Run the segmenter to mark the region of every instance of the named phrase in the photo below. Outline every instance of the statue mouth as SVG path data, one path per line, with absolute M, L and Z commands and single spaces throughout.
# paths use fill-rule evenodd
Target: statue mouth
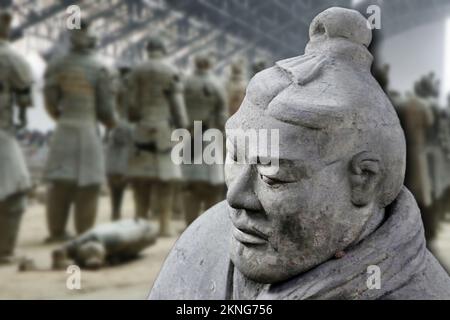
M 258 245 L 267 244 L 268 240 L 268 236 L 264 234 L 257 230 L 253 230 L 234 227 L 232 232 L 233 236 L 235 239 L 243 244 L 252 245 Z

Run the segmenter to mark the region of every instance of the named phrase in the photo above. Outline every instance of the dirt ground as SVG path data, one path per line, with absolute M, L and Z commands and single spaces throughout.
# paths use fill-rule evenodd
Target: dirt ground
M 50 252 L 56 246 L 44 244 L 44 239 L 47 235 L 45 221 L 45 206 L 33 201 L 23 220 L 20 232 L 17 250 L 18 256 L 26 256 L 35 260 L 36 265 L 44 271 L 17 272 L 17 266 L 0 266 L 0 299 L 145 299 L 160 268 L 166 256 L 176 240 L 176 237 L 159 239 L 155 245 L 144 251 L 141 258 L 124 265 L 106 268 L 96 271 L 81 271 L 81 290 L 69 290 L 65 284 L 70 275 L 64 271 L 50 271 Z M 432 246 L 441 261 L 446 267 L 450 267 L 450 224 L 446 223 L 442 227 L 438 239 Z M 109 218 L 109 199 L 105 196 L 101 198 L 99 215 L 97 223 L 107 222 Z M 124 217 L 133 217 L 133 200 L 128 192 L 124 207 Z M 180 231 L 183 227 L 183 222 L 179 220 L 174 222 L 176 229 Z M 69 230 L 73 230 L 72 221 Z
M 36 202 L 32 202 L 22 221 L 17 248 L 17 255 L 32 258 L 41 271 L 18 272 L 17 265 L 0 266 L 0 299 L 142 299 L 146 298 L 164 260 L 170 249 L 176 241 L 176 237 L 172 238 L 160 238 L 155 245 L 145 250 L 139 259 L 123 265 L 106 268 L 96 271 L 81 271 L 81 290 L 67 290 L 66 281 L 70 275 L 64 271 L 50 271 L 51 261 L 50 253 L 57 245 L 44 244 L 44 240 L 47 235 L 45 215 L 45 206 Z M 97 224 L 109 221 L 110 208 L 108 198 L 102 196 Z M 127 194 L 123 212 L 125 217 L 133 217 L 133 202 L 130 194 Z M 179 230 L 184 227 L 182 221 L 174 221 L 176 229 Z M 73 221 L 71 221 L 69 230 L 73 232 Z

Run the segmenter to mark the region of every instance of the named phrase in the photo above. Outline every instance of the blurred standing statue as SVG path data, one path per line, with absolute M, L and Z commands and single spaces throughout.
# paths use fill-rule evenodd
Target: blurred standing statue
M 26 193 L 31 187 L 31 181 L 22 152 L 15 138 L 14 105 L 19 108 L 19 120 L 18 129 L 24 128 L 27 124 L 26 109 L 32 105 L 31 94 L 32 76 L 28 63 L 12 49 L 8 41 L 12 16 L 8 10 L 0 9 L 0 263 L 12 262 L 12 260 L 20 223 L 26 204 Z
M 204 213 L 183 233 L 166 259 L 150 293 L 149 299 L 301 300 L 306 299 L 361 300 L 450 299 L 450 277 L 427 249 L 419 209 L 413 196 L 403 185 L 406 162 L 406 144 L 404 134 L 391 102 L 370 72 L 373 58 L 368 49 L 372 36 L 365 17 L 355 10 L 334 7 L 319 13 L 310 24 L 309 39 L 304 55 L 280 61 L 273 66 L 259 73 L 250 81 L 243 104 L 236 114 L 227 121 L 226 127 L 228 152 L 225 173 L 228 188 L 227 199 Z M 280 139 L 265 146 L 251 138 L 244 144 L 247 131 L 265 129 L 276 134 Z M 267 163 L 267 148 L 272 149 Z
M 429 157 L 433 154 L 435 155 L 435 163 L 430 164 L 430 170 L 432 175 L 435 201 L 434 207 L 435 213 L 436 232 L 442 219 L 446 219 L 446 215 L 450 212 L 450 110 L 448 108 L 439 108 L 437 112 L 434 131 L 432 143 L 429 148 Z M 434 148 L 435 152 L 431 152 Z
M 447 210 L 448 197 L 450 196 L 450 160 L 448 154 L 450 147 L 449 126 L 447 110 L 438 105 L 440 81 L 436 79 L 432 71 L 430 74 L 422 78 L 416 83 L 414 88 L 417 96 L 422 100 L 428 111 L 432 115 L 434 120 L 431 126 L 430 125 L 426 132 L 427 145 L 426 150 L 428 174 L 430 178 L 431 202 L 431 206 L 423 212 L 423 217 L 427 239 L 431 240 L 435 238 L 439 229 L 440 220 Z M 412 175 L 417 175 L 415 171 Z
M 112 220 L 116 220 L 120 219 L 123 198 L 126 187 L 128 183 L 128 164 L 129 158 L 132 148 L 132 129 L 128 119 L 128 111 L 127 98 L 129 87 L 129 75 L 130 69 L 126 67 L 120 68 L 120 78 L 116 80 L 117 88 L 117 110 L 120 120 L 117 127 L 109 131 L 107 137 L 106 160 L 106 168 L 110 193 L 112 212 Z
M 408 93 L 405 99 L 396 99 L 398 115 L 405 133 L 407 148 L 407 154 L 405 184 L 415 197 L 420 209 L 424 223 L 426 238 L 430 239 L 434 229 L 432 221 L 432 213 L 429 209 L 432 204 L 432 186 L 429 169 L 429 160 L 427 156 L 427 135 L 434 122 L 434 117 L 430 102 L 427 98 L 431 92 L 429 90 L 434 88 L 429 87 L 431 78 L 425 77 L 415 84 L 414 95 Z
M 229 106 L 229 117 L 236 113 L 240 106 L 245 96 L 246 86 L 247 86 L 247 82 L 245 78 L 243 62 L 241 61 L 235 61 L 231 66 L 231 73 L 227 85 L 228 96 Z
M 67 238 L 66 229 L 67 221 L 73 204 L 75 211 L 75 226 L 77 234 L 83 233 L 92 227 L 95 223 L 100 187 L 105 179 L 105 168 L 102 144 L 98 126 L 100 122 L 110 129 L 116 124 L 114 83 L 111 71 L 94 54 L 96 39 L 90 26 L 86 21 L 82 21 L 81 28 L 70 31 L 71 53 L 49 64 L 45 77 L 46 81 L 44 90 L 47 110 L 50 116 L 58 123 L 51 142 L 48 160 L 45 171 L 45 177 L 49 183 L 47 205 L 47 219 L 50 236 L 48 241 L 59 241 Z
M 188 123 L 184 101 L 182 82 L 178 70 L 165 59 L 167 54 L 165 44 L 161 38 L 150 38 L 147 47 L 149 60 L 137 66 L 130 74 L 129 108 L 130 120 L 135 124 L 134 135 L 134 149 L 130 157 L 129 166 L 129 175 L 134 192 L 136 207 L 136 215 L 140 218 L 148 218 L 151 197 L 155 202 L 152 206 L 160 221 L 160 235 L 169 236 L 174 233 L 171 227 L 172 205 L 174 194 L 175 183 L 181 179 L 181 168 L 173 163 L 171 157 L 171 152 L 173 145 L 171 139 L 172 129 L 186 127 Z
M 203 151 L 208 144 L 213 143 L 218 143 L 218 141 L 204 142 L 204 134 L 207 129 L 217 129 L 223 132 L 225 123 L 227 118 L 227 102 L 225 90 L 211 72 L 211 60 L 205 55 L 200 55 L 195 58 L 195 73 L 186 79 L 185 97 L 188 116 L 191 122 L 191 130 L 190 134 L 192 139 L 191 144 L 191 164 L 183 164 L 183 177 L 186 182 L 184 196 L 185 216 L 187 225 L 191 224 L 198 216 L 201 212 L 202 208 L 207 209 L 222 200 L 224 187 L 223 164 L 207 164 L 203 158 Z M 194 125 L 194 121 L 201 121 L 202 126 L 202 130 L 195 130 Z M 199 148 L 195 147 L 196 141 L 203 141 L 203 147 Z

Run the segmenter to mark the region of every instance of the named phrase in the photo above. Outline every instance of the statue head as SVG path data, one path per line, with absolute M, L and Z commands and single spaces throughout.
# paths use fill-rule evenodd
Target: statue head
M 234 61 L 231 65 L 231 74 L 234 75 L 239 76 L 243 74 L 244 72 L 244 64 L 245 64 L 243 60 L 241 59 Z
M 9 37 L 10 29 L 11 31 L 12 14 L 9 10 L 0 8 L 0 39 L 6 39 Z
M 417 81 L 414 85 L 414 91 L 417 96 L 424 98 L 438 98 L 439 96 L 439 90 L 440 82 L 437 78 L 436 80 L 434 72 L 430 72 L 428 75 L 424 76 Z
M 163 56 L 167 55 L 167 47 L 165 41 L 159 36 L 154 36 L 150 38 L 149 39 L 147 43 L 147 51 L 150 57 L 156 57 Z
M 100 243 L 95 241 L 89 241 L 89 242 L 82 244 L 78 249 L 77 255 L 82 262 L 83 260 L 83 266 L 90 269 L 97 269 L 103 266 L 104 262 L 105 262 L 106 254 L 104 246 Z
M 339 255 L 349 247 L 356 244 L 377 228 L 384 218 L 385 207 L 395 200 L 401 190 L 404 181 L 406 149 L 404 135 L 392 104 L 370 72 L 373 59 L 367 48 L 371 41 L 371 30 L 366 27 L 366 19 L 357 11 L 340 8 L 330 8 L 317 16 L 310 25 L 310 40 L 303 56 L 277 62 L 274 66 L 259 73 L 250 81 L 245 98 L 238 112 L 229 119 L 226 125 L 228 150 L 225 171 L 228 190 L 227 197 L 232 225 L 231 259 L 238 270 L 248 278 L 261 283 L 274 283 L 286 280 Z M 277 131 L 279 143 L 266 146 L 269 151 L 276 148 L 278 152 L 266 152 L 264 147 L 250 139 L 238 139 L 254 130 L 257 135 L 265 129 Z M 244 154 L 244 161 L 239 160 L 239 153 Z M 274 153 L 278 159 L 270 159 Z
M 83 18 L 80 24 L 80 28 L 78 29 L 69 30 L 71 46 L 72 46 L 72 50 L 77 51 L 82 51 L 91 50 L 95 48 L 97 44 L 97 38 L 92 27 L 90 22 Z
M 210 56 L 210 54 L 197 54 L 199 55 L 195 56 L 194 62 L 196 70 L 196 71 L 205 72 L 210 70 L 212 66 L 212 59 Z

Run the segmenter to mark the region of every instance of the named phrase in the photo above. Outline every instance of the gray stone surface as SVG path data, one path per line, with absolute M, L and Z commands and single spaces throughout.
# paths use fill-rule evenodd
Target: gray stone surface
M 166 261 L 150 293 L 150 299 L 427 299 L 450 299 L 450 278 L 426 249 L 423 228 L 415 199 L 403 185 L 405 169 L 406 143 L 398 118 L 391 103 L 370 72 L 372 57 L 367 48 L 371 41 L 371 32 L 364 17 L 356 11 L 340 8 L 331 8 L 319 14 L 312 22 L 310 28 L 310 41 L 303 56 L 277 62 L 274 66 L 257 74 L 250 82 L 245 99 L 239 110 L 227 123 L 227 138 L 232 142 L 240 133 L 232 129 L 277 129 L 279 133 L 279 169 L 273 168 L 275 162 L 267 164 L 239 160 L 235 155 L 244 150 L 248 160 L 262 156 L 254 144 L 237 145 L 228 152 L 225 174 L 228 188 L 227 201 L 215 206 L 194 222 L 179 239 Z M 380 289 L 374 289 L 367 285 L 370 265 L 380 269 Z

